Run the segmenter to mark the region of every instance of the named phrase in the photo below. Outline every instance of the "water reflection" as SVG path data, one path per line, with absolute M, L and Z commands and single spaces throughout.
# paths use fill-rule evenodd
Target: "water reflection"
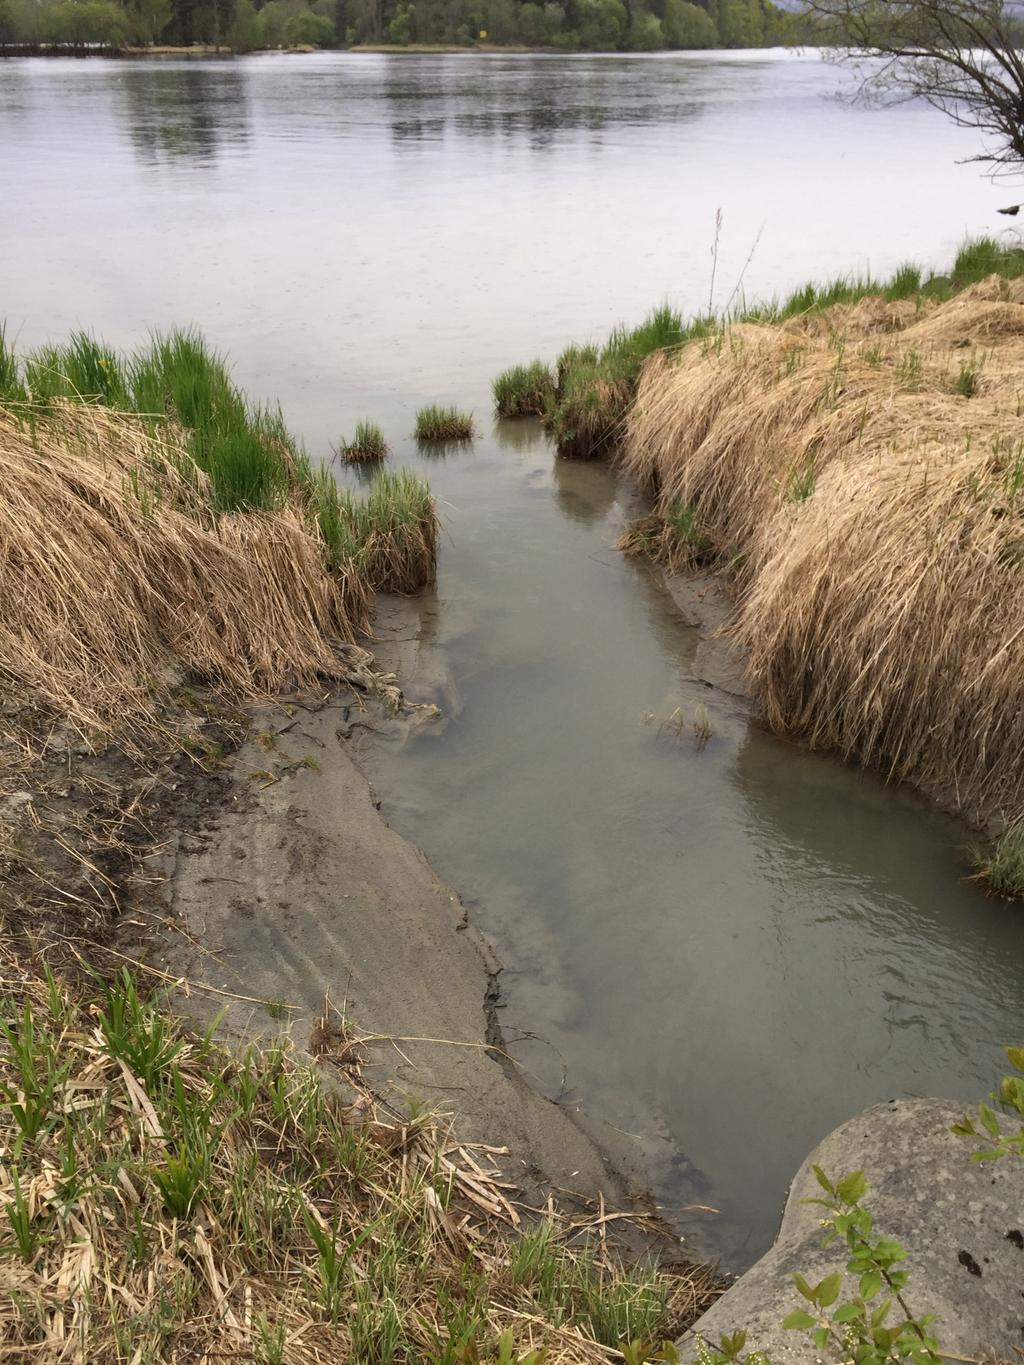
M 586 525 L 605 520 L 616 501 L 616 487 L 603 466 L 590 462 L 555 458 L 553 465 L 553 477 L 559 509 L 568 518 Z
M 467 81 L 463 58 L 440 57 L 414 63 L 393 59 L 382 81 L 382 94 L 394 112 L 390 132 L 399 143 L 439 140 L 449 129 L 470 137 L 524 138 L 535 149 L 552 148 L 560 138 L 583 132 L 600 134 L 619 124 L 685 123 L 701 116 L 705 102 L 698 96 L 706 78 L 705 70 L 678 64 L 640 68 L 626 58 L 579 62 L 572 58 L 521 59 L 501 58 L 475 65 Z
M 492 426 L 492 436 L 501 447 L 518 451 L 534 450 L 546 443 L 546 434 L 541 420 L 536 418 L 514 419 L 496 417 Z
M 473 448 L 472 440 L 417 440 L 418 453 L 421 458 L 429 463 L 444 461 L 456 456 L 465 455 L 471 452 Z
M 123 68 L 116 88 L 124 106 L 124 120 L 136 153 L 143 164 L 156 166 L 169 161 L 189 161 L 201 165 L 214 163 L 223 144 L 242 145 L 249 138 L 251 116 L 247 85 L 247 68 L 240 64 L 183 62 L 172 65 L 136 65 Z

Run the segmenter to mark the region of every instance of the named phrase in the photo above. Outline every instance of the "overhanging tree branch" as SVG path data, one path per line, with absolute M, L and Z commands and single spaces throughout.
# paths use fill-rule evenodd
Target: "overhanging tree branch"
M 988 163 L 999 170 L 1019 170 L 1024 162 L 1024 21 L 1004 0 L 806 0 L 807 12 L 816 17 L 835 58 L 852 64 L 858 72 L 860 97 L 871 100 L 924 99 L 961 126 L 976 128 L 986 135 L 989 146 L 970 159 Z

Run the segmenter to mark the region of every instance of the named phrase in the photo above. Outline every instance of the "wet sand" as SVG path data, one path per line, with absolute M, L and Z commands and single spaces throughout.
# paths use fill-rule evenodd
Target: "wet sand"
M 300 1047 L 308 1047 L 313 1022 L 324 1013 L 325 999 L 365 1031 L 395 1040 L 373 1043 L 364 1073 L 381 1097 L 401 1113 L 411 1096 L 453 1113 L 460 1137 L 509 1149 L 506 1168 L 527 1201 L 542 1200 L 550 1188 L 624 1204 L 642 1193 L 628 1147 L 615 1154 L 600 1149 L 577 1125 L 571 1104 L 556 1104 L 535 1090 L 524 1070 L 503 1055 L 496 1013 L 501 965 L 469 920 L 457 895 L 437 878 L 421 853 L 388 826 L 346 743 L 352 726 L 371 723 L 372 712 L 335 697 L 317 709 L 275 710 L 259 714 L 203 831 L 176 838 L 166 857 L 170 906 L 176 926 L 153 955 L 166 971 L 275 1003 L 270 1009 L 248 1001 L 180 993 L 175 1006 L 206 1023 L 226 1004 L 220 1028 L 229 1038 L 268 1038 L 286 1029 Z M 267 735 L 277 736 L 268 755 Z

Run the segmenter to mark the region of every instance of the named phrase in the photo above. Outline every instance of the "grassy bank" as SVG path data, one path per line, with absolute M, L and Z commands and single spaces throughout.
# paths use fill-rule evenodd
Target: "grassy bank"
M 667 304 L 657 307 L 638 327 L 617 327 L 602 346 L 589 343 L 569 345 L 556 362 L 557 380 L 554 397 L 545 404 L 545 419 L 562 455 L 572 458 L 593 458 L 608 452 L 622 437 L 625 415 L 634 396 L 644 362 L 656 351 L 670 350 L 720 335 L 724 329 L 742 323 L 779 326 L 793 319 L 819 315 L 837 307 L 849 306 L 871 296 L 895 305 L 911 300 L 920 308 L 950 300 L 961 290 L 995 273 L 1010 279 L 1024 274 L 1024 253 L 1007 250 L 991 239 L 981 239 L 963 247 L 950 271 L 930 274 L 908 264 L 885 281 L 866 276 L 842 276 L 821 284 L 809 284 L 780 299 L 734 308 L 724 315 L 709 312 L 686 319 Z
M 799 289 L 785 299 L 687 320 L 663 305 L 635 329 L 617 329 L 603 346 L 570 345 L 559 359 L 545 419 L 564 457 L 610 455 L 653 500 L 653 512 L 629 527 L 621 548 L 649 555 L 676 570 L 708 565 L 730 576 L 738 595 L 734 633 L 749 653 L 748 681 L 772 728 L 919 786 L 980 823 L 1002 821 L 1008 832 L 991 851 L 978 854 L 980 873 L 1000 896 L 1024 895 L 1019 822 L 1024 812 L 1024 713 L 1019 702 L 1024 650 L 1019 624 L 1024 615 L 1024 457 L 1020 435 L 1020 379 L 1024 369 L 1024 253 L 985 239 L 966 244 L 948 272 L 928 274 L 908 264 L 886 280 L 849 276 Z
M 166 670 L 179 667 L 242 698 L 339 675 L 337 644 L 354 640 L 368 629 L 369 594 L 378 589 L 412 593 L 433 578 L 437 525 L 429 490 L 410 476 L 379 476 L 363 499 L 338 486 L 328 469 L 316 468 L 288 432 L 278 409 L 250 403 L 197 334 L 178 332 L 156 340 L 133 356 L 119 357 L 84 334 L 18 358 L 0 344 L 0 458 L 5 486 L 0 666 L 11 692 L 73 719 L 84 730 L 107 730 L 116 718 L 152 715 Z
M 627 535 L 626 548 L 646 550 L 673 569 L 708 562 L 731 576 L 738 597 L 734 633 L 748 653 L 748 681 L 771 727 L 925 789 L 979 821 L 997 818 L 1012 824 L 1024 813 L 1024 711 L 1021 707 L 1024 519 L 1024 456 L 1020 436 L 1020 380 L 1024 367 L 1024 256 L 994 259 L 979 251 L 981 269 L 998 262 L 1003 270 L 957 292 L 947 280 L 907 293 L 900 281 L 886 290 L 804 291 L 805 308 L 786 306 L 646 361 L 617 453 L 621 465 L 654 499 L 654 514 Z M 1011 889 L 1005 875 L 992 878 L 1002 894 Z
M 448 1127 L 433 1116 L 384 1115 L 361 1082 L 358 1044 L 341 1016 L 321 1020 L 322 1047 L 316 1062 L 302 1061 L 282 1045 L 230 1054 L 207 1037 L 186 1037 L 158 1004 L 145 1002 L 124 972 L 105 985 L 27 973 L 5 956 L 0 1014 L 0 1092 L 10 1100 L 0 1110 L 3 1287 L 0 1291 L 0 1342 L 10 1358 L 81 1358 L 123 1363 L 224 1357 L 272 1363 L 538 1361 L 607 1361 L 619 1341 L 660 1340 L 679 1330 L 710 1297 L 706 1276 L 625 1267 L 610 1251 L 598 1215 L 570 1220 L 556 1214 L 517 1236 L 518 1215 L 489 1153 L 455 1142 Z

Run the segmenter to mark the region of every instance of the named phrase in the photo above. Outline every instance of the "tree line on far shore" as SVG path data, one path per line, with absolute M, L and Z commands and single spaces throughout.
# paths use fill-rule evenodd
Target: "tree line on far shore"
M 364 44 L 418 44 L 522 46 L 567 51 L 642 51 L 723 47 L 756 47 L 813 40 L 808 21 L 765 0 L 0 0 L 0 47 L 67 47 L 75 49 L 210 45 L 240 52 L 288 47 L 336 48 Z

